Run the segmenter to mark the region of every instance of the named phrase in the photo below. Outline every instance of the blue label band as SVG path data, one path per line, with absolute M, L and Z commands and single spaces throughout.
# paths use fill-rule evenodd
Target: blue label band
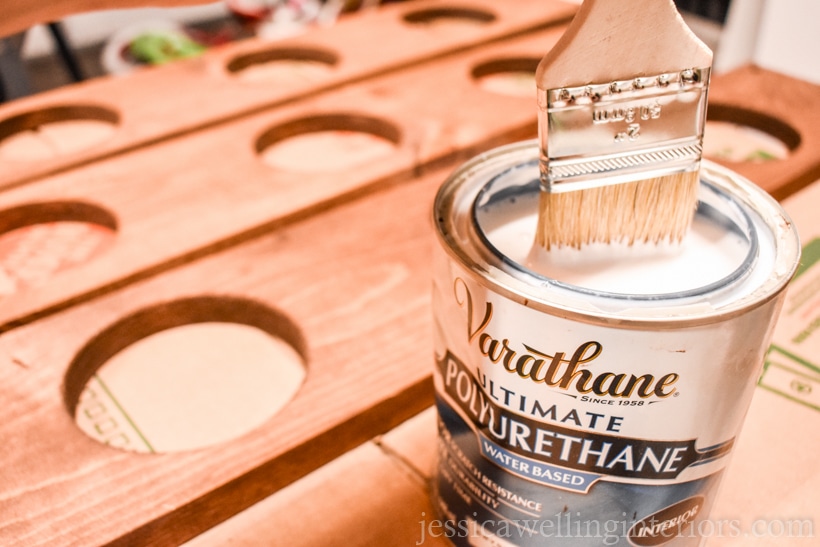
M 519 455 L 503 448 L 483 435 L 478 434 L 481 455 L 511 473 L 534 482 L 549 486 L 572 491 L 587 493 L 592 485 L 601 475 L 562 468 Z

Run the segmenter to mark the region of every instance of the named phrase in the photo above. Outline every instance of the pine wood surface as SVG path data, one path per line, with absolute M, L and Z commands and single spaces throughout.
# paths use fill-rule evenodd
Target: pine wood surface
M 770 134 L 793 146 L 790 155 L 784 160 L 757 162 L 735 162 L 716 160 L 753 181 L 778 199 L 783 199 L 820 178 L 820 86 L 754 66 L 747 66 L 715 77 L 710 87 L 708 118 L 748 125 Z
M 430 476 L 414 466 L 420 462 L 432 469 L 436 444 L 434 409 L 429 408 L 396 428 L 387 434 L 351 451 L 256 505 L 186 543 L 184 547 L 213 547 L 229 545 L 236 547 L 256 547 L 262 545 L 365 547 L 405 547 L 416 545 L 431 547 L 446 547 L 450 544 L 436 535 L 443 531 L 434 527 L 432 536 L 427 528 L 422 535 L 422 527 L 437 519 L 430 497 Z M 396 447 L 408 450 L 396 453 Z
M 23 184 L 40 177 L 214 127 L 290 104 L 303 98 L 428 60 L 565 23 L 571 18 L 577 6 L 557 0 L 510 0 L 503 2 L 473 0 L 461 7 L 494 15 L 495 19 L 484 24 L 470 23 L 431 25 L 406 23 L 403 16 L 418 12 L 454 9 L 449 2 L 436 0 L 422 0 L 388 5 L 341 18 L 337 24 L 327 28 L 313 27 L 301 35 L 281 40 L 249 39 L 213 48 L 200 57 L 138 70 L 139 77 L 103 77 L 0 105 L 0 139 L 18 128 L 54 119 L 54 108 L 80 109 L 86 106 L 103 108 L 117 123 L 113 136 L 99 145 L 43 161 L 33 162 L 3 161 L 0 165 L 0 188 Z M 325 76 L 318 79 L 248 82 L 227 70 L 229 65 L 247 55 L 278 51 L 289 57 L 309 59 L 313 50 L 338 59 Z
M 98 162 L 0 193 L 0 211 L 27 203 L 63 200 L 92 203 L 111 212 L 118 221 L 117 242 L 107 253 L 86 264 L 58 273 L 47 285 L 8 296 L 0 309 L 0 323 L 8 328 L 127 281 L 153 273 L 272 228 L 291 217 L 317 213 L 332 204 L 378 187 L 406 180 L 431 167 L 463 159 L 493 145 L 535 136 L 535 116 L 531 98 L 506 96 L 482 91 L 469 74 L 475 64 L 508 56 L 536 55 L 559 36 L 559 28 L 377 78 L 301 102 L 287 109 L 275 110 L 195 133 L 163 144 Z M 375 117 L 395 125 L 401 135 L 395 153 L 343 172 L 321 173 L 284 172 L 263 164 L 254 148 L 256 139 L 271 127 L 299 119 L 327 115 Z
M 378 434 L 383 433 L 432 404 L 429 267 L 432 238 L 430 217 L 431 198 L 447 173 L 442 171 L 327 211 L 263 237 L 7 333 L 0 337 L 1 379 L 5 391 L 0 420 L 0 462 L 0 545 L 173 545 L 191 537 Z M 150 306 L 197 297 L 243 298 L 279 311 L 297 326 L 306 347 L 308 375 L 296 397 L 270 422 L 236 440 L 209 448 L 175 454 L 134 454 L 107 447 L 85 436 L 72 422 L 63 393 L 75 396 L 91 370 L 68 366 L 86 343 L 111 324 Z M 102 358 L 109 347 L 140 334 L 127 329 L 103 337 L 98 356 Z M 257 316 L 249 305 L 227 303 L 233 313 Z M 167 321 L 167 312 L 142 321 L 142 328 L 152 321 Z

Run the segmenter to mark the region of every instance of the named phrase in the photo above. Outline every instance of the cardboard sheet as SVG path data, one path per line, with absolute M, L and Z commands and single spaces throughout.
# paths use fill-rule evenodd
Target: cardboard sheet
M 820 544 L 820 467 L 817 462 L 820 451 L 820 216 L 820 180 L 783 202 L 798 229 L 803 249 L 801 264 L 789 288 L 759 383 L 712 518 L 713 527 L 708 546 L 806 546 Z

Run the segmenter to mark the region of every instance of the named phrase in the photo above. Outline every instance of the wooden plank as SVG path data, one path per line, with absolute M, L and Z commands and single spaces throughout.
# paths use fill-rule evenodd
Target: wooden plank
M 745 176 L 762 187 L 778 199 L 783 199 L 820 177 L 820 86 L 753 66 L 746 66 L 731 72 L 715 76 L 711 84 L 709 102 L 709 118 L 746 125 L 777 137 L 793 148 L 787 159 L 758 162 L 733 162 L 715 159 L 720 163 Z
M 400 462 L 381 451 L 374 443 L 367 443 L 334 461 L 213 529 L 186 543 L 185 547 L 215 547 L 220 546 L 249 547 L 264 544 L 290 545 L 296 547 L 321 545 L 345 547 L 406 547 L 412 545 L 424 545 L 430 547 L 446 547 L 450 545 L 443 538 L 428 534 L 427 527 L 435 518 L 426 484 Z
M 0 413 L 0 544 L 6 545 L 173 545 L 192 537 L 371 438 L 385 432 L 432 404 L 429 270 L 432 237 L 429 217 L 432 197 L 446 173 L 440 172 L 325 212 L 261 238 L 5 334 L 0 340 L 0 381 L 5 387 Z M 147 307 L 209 296 L 203 309 L 229 308 L 252 319 L 260 314 L 251 306 L 224 298 L 241 298 L 279 311 L 293 323 L 306 347 L 308 375 L 296 396 L 275 418 L 237 440 L 194 451 L 169 454 L 133 454 L 105 446 L 81 434 L 66 409 L 97 363 L 115 345 L 151 323 L 151 318 L 125 324 L 119 335 L 105 329 Z M 100 332 L 103 341 L 83 349 Z M 167 313 L 160 313 L 153 321 L 167 321 Z M 75 358 L 81 366 L 69 367 Z
M 435 409 L 430 407 L 372 442 L 355 449 L 248 509 L 186 543 L 184 547 L 206 547 L 230 544 L 239 547 L 277 540 L 294 546 L 325 545 L 352 545 L 366 547 L 425 545 L 432 547 L 449 545 L 438 533 L 443 531 L 432 523 L 438 518 L 432 505 L 430 488 L 436 451 Z M 316 514 L 318 522 L 310 516 Z
M 109 251 L 90 262 L 56 274 L 48 285 L 19 291 L 3 299 L 0 322 L 7 329 L 126 282 L 137 279 L 268 230 L 290 218 L 316 213 L 340 200 L 348 199 L 379 187 L 409 179 L 432 166 L 443 165 L 464 158 L 493 145 L 535 136 L 535 111 L 532 98 L 501 95 L 484 91 L 471 76 L 472 68 L 486 61 L 509 57 L 539 56 L 561 34 L 559 28 L 375 79 L 305 101 L 286 110 L 275 110 L 203 131 L 164 144 L 109 159 L 1 193 L 0 211 L 30 203 L 64 200 L 92 203 L 110 212 L 118 221 L 117 238 Z M 400 137 L 393 153 L 343 171 L 307 173 L 273 169 L 261 162 L 254 141 L 269 128 L 297 120 L 325 116 L 361 116 L 378 118 L 394 125 Z
M 435 475 L 435 466 L 437 462 L 437 413 L 435 407 L 430 407 L 379 438 L 377 442 L 386 452 L 404 462 L 426 481 L 431 481 Z
M 104 109 L 118 121 L 111 136 L 91 147 L 36 161 L 1 161 L 0 166 L 0 188 L 24 184 L 34 179 L 147 146 L 153 145 L 297 101 L 312 95 L 428 60 L 563 23 L 571 18 L 577 6 L 555 0 L 509 0 L 502 3 L 489 0 L 472 0 L 460 7 L 494 16 L 493 20 L 484 24 L 427 25 L 407 23 L 405 15 L 426 10 L 454 10 L 447 1 L 425 0 L 391 5 L 343 18 L 330 28 L 315 27 L 298 36 L 273 42 L 262 39 L 250 39 L 215 48 L 200 57 L 140 70 L 132 76 L 100 78 L 0 105 L 0 140 L 11 131 L 55 117 L 54 108 L 76 111 L 78 106 L 91 106 Z M 337 60 L 328 71 L 315 78 L 248 82 L 227 69 L 231 63 L 247 55 L 264 53 L 273 50 L 308 60 L 314 51 Z
M 251 546 L 272 542 L 297 546 L 319 545 L 369 547 L 424 545 L 430 547 L 449 546 L 443 536 L 447 532 L 435 522 L 440 519 L 432 504 L 431 484 L 436 458 L 437 436 L 435 428 L 436 411 L 430 407 L 385 434 L 329 463 L 296 482 L 184 544 L 184 547 Z

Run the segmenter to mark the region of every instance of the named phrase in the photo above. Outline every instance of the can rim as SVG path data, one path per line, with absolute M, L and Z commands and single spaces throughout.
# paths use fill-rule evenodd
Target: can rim
M 752 212 L 769 233 L 767 237 L 774 247 L 774 259 L 770 274 L 747 294 L 720 307 L 690 309 L 682 305 L 675 307 L 675 299 L 661 297 L 657 302 L 665 302 L 674 307 L 611 311 L 585 306 L 583 290 L 574 291 L 572 286 L 564 287 L 564 292 L 579 297 L 569 302 L 546 298 L 538 293 L 539 285 L 528 282 L 493 261 L 494 250 L 468 225 L 472 223 L 473 205 L 493 175 L 538 155 L 537 140 L 530 140 L 511 144 L 492 149 L 465 162 L 448 177 L 436 195 L 433 211 L 437 239 L 446 252 L 474 275 L 480 284 L 528 307 L 559 316 L 589 323 L 634 327 L 657 326 L 676 327 L 708 324 L 725 320 L 764 305 L 780 294 L 785 288 L 797 269 L 800 252 L 799 238 L 790 217 L 769 194 L 744 177 L 708 160 L 702 162 L 702 178 L 727 193 L 746 210 Z M 595 294 L 595 298 L 608 295 Z

